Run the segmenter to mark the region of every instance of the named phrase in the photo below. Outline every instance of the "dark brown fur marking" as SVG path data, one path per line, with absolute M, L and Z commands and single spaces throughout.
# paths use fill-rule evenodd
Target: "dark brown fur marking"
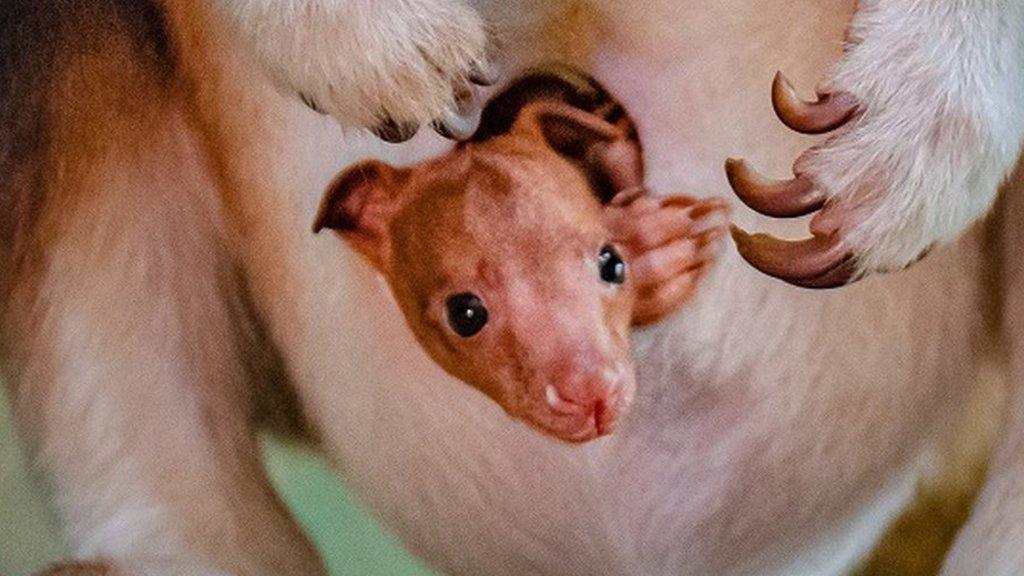
M 640 139 L 634 122 L 622 105 L 594 78 L 574 68 L 556 64 L 549 64 L 525 72 L 486 105 L 482 113 L 480 125 L 469 142 L 482 142 L 508 132 L 526 105 L 540 101 L 560 102 L 596 115 L 618 128 L 640 149 Z M 601 171 L 592 169 L 577 159 L 577 166 L 590 181 L 596 194 L 604 202 L 608 202 L 619 190 Z
M 77 55 L 100 54 L 111 39 L 132 46 L 139 64 L 147 68 L 150 76 L 168 84 L 173 76 L 174 60 L 168 43 L 162 8 L 154 2 L 146 0 L 6 0 L 0 4 L 0 297 L 4 303 L 16 280 L 25 274 L 32 249 L 32 234 L 46 205 L 57 200 L 46 184 L 53 167 L 52 135 L 56 121 L 54 112 L 66 105 L 55 97 L 62 62 Z M 93 78 L 96 85 L 104 85 L 106 78 Z

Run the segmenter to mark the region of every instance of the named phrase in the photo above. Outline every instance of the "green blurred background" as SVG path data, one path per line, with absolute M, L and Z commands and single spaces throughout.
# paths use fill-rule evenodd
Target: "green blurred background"
M 303 451 L 271 441 L 266 443 L 265 457 L 270 473 L 284 498 L 317 544 L 332 574 L 339 576 L 428 576 L 432 573 L 417 560 L 409 556 L 395 538 L 386 532 L 343 487 L 319 459 Z M 61 558 L 65 550 L 56 527 L 55 517 L 34 482 L 16 442 L 2 385 L 0 385 L 0 576 L 26 576 Z

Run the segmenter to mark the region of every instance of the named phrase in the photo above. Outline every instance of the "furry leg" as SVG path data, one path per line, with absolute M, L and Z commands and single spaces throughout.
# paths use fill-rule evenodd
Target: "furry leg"
M 952 241 L 991 208 L 998 188 L 1019 156 L 1024 133 L 1024 117 L 1020 112 L 1020 95 L 1024 89 L 1024 4 L 1000 0 L 958 1 L 862 0 L 850 28 L 845 56 L 818 90 L 817 103 L 800 103 L 786 82 L 777 79 L 774 98 L 779 117 L 794 130 L 816 134 L 842 126 L 834 136 L 807 151 L 794 164 L 795 179 L 782 184 L 751 173 L 743 163 L 734 162 L 727 168 L 735 191 L 752 207 L 771 216 L 790 217 L 820 210 L 810 224 L 814 240 L 790 244 L 737 234 L 742 254 L 756 267 L 803 287 L 837 286 L 868 273 L 899 270 L 915 262 L 935 244 Z M 773 271 L 772 259 L 786 261 L 784 268 Z
M 113 560 L 79 565 L 95 571 L 97 565 L 121 576 L 185 574 L 312 575 L 324 573 L 318 557 L 269 484 L 259 458 L 251 416 L 251 392 L 238 313 L 232 299 L 241 292 L 221 242 L 216 196 L 199 146 L 170 83 L 154 78 L 128 44 L 105 40 L 100 50 L 68 54 L 64 72 L 56 75 L 49 149 L 35 169 L 38 176 L 9 182 L 45 202 L 22 254 L 2 319 L 15 415 L 37 467 L 50 479 L 56 505 L 75 557 Z
M 1007 338 L 1010 356 L 1011 397 L 1000 441 L 991 463 L 986 483 L 974 506 L 970 519 L 961 532 L 945 563 L 942 576 L 1015 576 L 1024 572 L 1024 443 L 1024 257 L 1020 249 L 1020 238 L 1024 230 L 1024 165 L 1020 165 L 1010 184 L 1004 191 L 1006 198 L 1003 216 L 1004 230 L 1002 239 L 1005 268 L 1003 283 L 1005 298 L 1005 312 L 1002 322 Z

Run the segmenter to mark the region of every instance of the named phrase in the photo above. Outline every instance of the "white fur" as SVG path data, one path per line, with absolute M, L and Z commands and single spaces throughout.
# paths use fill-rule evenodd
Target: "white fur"
M 245 190 L 255 234 L 239 255 L 253 275 L 253 292 L 286 357 L 309 415 L 323 429 L 326 452 L 344 465 L 347 481 L 413 550 L 447 572 L 469 574 L 742 574 L 759 565 L 786 574 L 785 558 L 805 557 L 819 574 L 839 573 L 844 567 L 825 558 L 855 560 L 878 536 L 910 493 L 896 489 L 958 406 L 973 368 L 968 343 L 977 338 L 976 243 L 939 251 L 908 273 L 831 293 L 804 292 L 761 277 L 730 252 L 685 314 L 637 339 L 641 376 L 637 405 L 614 437 L 583 448 L 559 445 L 511 421 L 491 402 L 445 375 L 423 355 L 365 265 L 333 236 L 310 237 L 307 230 L 322 189 L 339 166 L 368 154 L 406 161 L 438 149 L 439 142 L 425 137 L 399 150 L 349 138 L 343 157 L 322 152 L 337 133 L 293 105 L 287 117 L 260 125 L 263 148 L 250 147 L 229 159 L 228 176 Z M 804 144 L 774 124 L 767 101 L 767 85 L 776 66 L 810 79 L 826 70 L 845 22 L 843 11 L 781 1 L 751 13 L 748 2 L 694 6 L 668 0 L 648 4 L 641 14 L 618 2 L 574 19 L 552 18 L 546 37 L 576 37 L 577 47 L 551 46 L 527 34 L 514 43 L 520 63 L 577 52 L 637 117 L 650 163 L 649 183 L 663 191 L 728 195 L 720 160 L 738 152 L 782 165 Z M 239 77 L 239 91 L 220 95 L 227 101 L 249 97 L 280 106 Z M 252 129 L 250 117 L 240 113 L 226 122 L 241 136 Z
M 239 357 L 237 321 L 226 289 L 236 290 L 220 239 L 216 198 L 197 142 L 178 113 L 167 109 L 156 124 L 126 116 L 117 140 L 82 175 L 73 161 L 62 165 L 77 192 L 90 200 L 66 211 L 52 242 L 38 292 L 27 307 L 14 314 L 29 352 L 15 356 L 16 409 L 35 454 L 35 465 L 49 476 L 69 547 L 76 558 L 115 558 L 117 569 L 130 576 L 220 576 L 217 566 L 238 574 L 317 573 L 323 569 L 295 524 L 280 507 L 259 467 L 256 442 L 243 411 L 245 368 Z
M 1017 160 L 1024 135 L 1024 117 L 1020 105 L 1024 87 L 1024 4 L 1013 0 L 946 1 L 892 0 L 864 0 L 853 21 L 848 51 L 832 72 L 826 86 L 856 95 L 863 113 L 843 133 L 805 158 L 800 169 L 838 202 L 848 240 L 864 271 L 897 270 L 911 263 L 931 245 L 957 239 L 969 225 L 990 210 L 998 188 Z
M 389 115 L 397 120 L 426 122 L 454 109 L 453 87 L 464 82 L 473 65 L 486 63 L 487 37 L 483 21 L 473 9 L 461 0 L 212 0 L 213 4 L 230 18 L 252 52 L 281 89 L 309 97 L 321 109 L 348 125 L 370 126 Z
M 918 460 L 910 463 L 906 472 L 901 475 L 894 475 L 890 480 L 891 484 L 879 493 L 873 501 L 866 502 L 847 519 L 803 541 L 789 542 L 790 546 L 779 547 L 775 558 L 759 559 L 738 571 L 739 574 L 774 574 L 787 575 L 846 574 L 867 556 L 878 543 L 879 536 L 878 527 L 884 525 L 903 510 L 912 499 L 922 476 L 922 470 L 926 468 L 932 454 L 923 454 Z
M 972 510 L 972 516 L 959 535 L 942 571 L 942 576 L 1016 576 L 1024 571 L 1024 448 L 1024 258 L 1019 248 L 1019 240 L 1024 230 L 1024 180 L 1020 169 L 1006 191 L 1002 253 L 1006 263 L 1005 274 L 1006 313 L 1002 321 L 1008 342 L 1013 383 L 1006 424 L 1000 428 L 1000 442 L 992 458 L 987 482 Z

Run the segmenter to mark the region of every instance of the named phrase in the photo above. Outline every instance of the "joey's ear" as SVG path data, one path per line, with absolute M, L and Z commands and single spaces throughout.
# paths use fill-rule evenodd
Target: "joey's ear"
M 379 268 L 385 265 L 388 230 L 391 219 L 399 208 L 400 192 L 408 171 L 390 166 L 380 161 L 373 160 L 360 163 L 345 170 L 329 185 L 321 203 L 313 228 L 314 234 L 325 228 L 334 230 Z
M 562 103 L 538 102 L 525 107 L 513 127 L 513 132 L 539 139 L 556 152 L 578 165 L 585 172 L 601 202 L 607 205 L 620 191 L 643 187 L 643 166 L 641 149 L 631 126 L 613 124 L 601 117 Z

